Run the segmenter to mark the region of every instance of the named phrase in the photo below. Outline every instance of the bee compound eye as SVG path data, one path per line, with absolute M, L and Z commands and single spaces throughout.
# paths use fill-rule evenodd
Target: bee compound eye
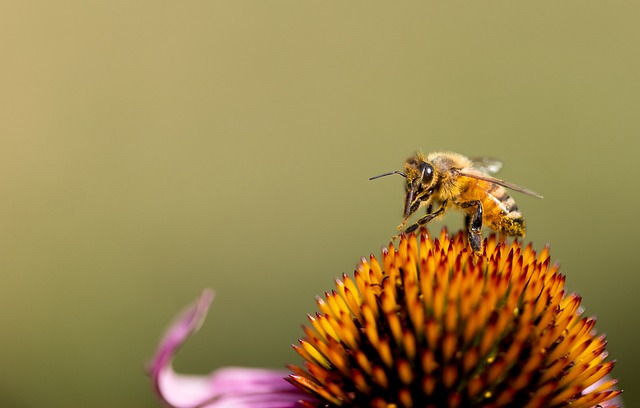
M 433 178 L 434 169 L 433 168 L 429 163 L 423 162 L 421 166 L 422 182 L 425 183 L 430 183 Z

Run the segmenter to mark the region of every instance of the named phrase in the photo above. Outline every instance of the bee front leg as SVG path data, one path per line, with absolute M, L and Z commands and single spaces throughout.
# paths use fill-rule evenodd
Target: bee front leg
M 403 231 L 406 233 L 410 233 L 415 231 L 421 226 L 426 225 L 427 223 L 440 216 L 443 215 L 447 208 L 447 202 L 445 201 L 437 211 L 429 213 L 421 218 L 414 224 L 408 227 Z
M 408 217 L 405 217 L 397 228 L 399 231 L 403 231 L 406 224 L 407 220 L 408 222 Z M 428 215 L 432 214 L 433 206 L 432 202 L 427 206 L 426 210 L 426 214 Z M 409 231 L 404 231 L 405 232 L 410 232 L 415 231 L 416 228 L 417 230 L 418 224 L 413 224 L 415 225 L 410 226 L 410 228 L 414 228 Z M 426 224 L 426 222 L 430 221 L 429 219 L 422 224 Z
M 466 218 L 469 243 L 472 249 L 476 254 L 480 254 L 483 247 L 481 229 L 482 229 L 483 209 L 482 203 L 478 200 L 476 200 L 458 204 L 461 208 L 466 209 L 473 207 L 475 207 L 474 213 L 468 213 Z

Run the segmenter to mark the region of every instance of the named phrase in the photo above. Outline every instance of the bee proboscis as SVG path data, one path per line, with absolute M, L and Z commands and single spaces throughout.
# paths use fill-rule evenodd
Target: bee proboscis
M 499 161 L 489 158 L 470 159 L 457 153 L 449 152 L 435 152 L 426 156 L 419 152 L 408 158 L 404 165 L 404 171 L 394 171 L 371 177 L 370 180 L 394 174 L 402 175 L 406 180 L 406 190 L 403 219 L 398 229 L 406 233 L 412 232 L 420 227 L 441 216 L 450 208 L 457 208 L 465 212 L 469 244 L 476 255 L 482 252 L 483 247 L 481 230 L 484 225 L 501 234 L 524 237 L 525 233 L 525 221 L 513 198 L 509 196 L 505 188 L 538 198 L 543 198 L 539 193 L 494 177 L 489 174 L 497 171 L 502 166 Z M 427 214 L 405 229 L 406 221 L 421 207 L 426 207 Z M 434 211 L 434 204 L 440 207 Z

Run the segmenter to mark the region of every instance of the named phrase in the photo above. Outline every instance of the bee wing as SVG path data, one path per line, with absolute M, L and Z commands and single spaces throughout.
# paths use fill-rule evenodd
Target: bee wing
M 483 173 L 494 174 L 498 172 L 502 167 L 502 162 L 497 159 L 489 157 L 478 157 L 471 159 L 473 168 Z
M 531 190 L 517 185 L 512 183 L 507 182 L 501 179 L 496 178 L 489 175 L 480 173 L 459 171 L 458 173 L 459 175 L 469 177 L 494 183 L 515 191 L 538 198 L 543 198 L 543 196 Z

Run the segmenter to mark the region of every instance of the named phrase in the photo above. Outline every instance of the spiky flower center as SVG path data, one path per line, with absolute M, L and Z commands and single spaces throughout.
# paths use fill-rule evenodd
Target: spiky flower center
M 311 327 L 304 327 L 305 336 L 295 348 L 305 361 L 303 367 L 289 366 L 294 371 L 288 380 L 322 402 L 304 402 L 309 407 L 503 407 L 593 407 L 615 397 L 620 391 L 613 391 L 614 381 L 605 382 L 594 390 L 584 391 L 611 371 L 614 362 L 606 362 L 605 341 L 593 331 L 595 319 L 582 317 L 579 295 L 564 293 L 565 277 L 559 273 L 558 265 L 550 265 L 549 248 L 545 247 L 539 255 L 529 246 L 523 247 L 517 241 L 509 245 L 493 236 L 486 241 L 482 256 L 475 256 L 468 250 L 462 232 L 450 239 L 444 230 L 439 239 L 433 240 L 423 234 L 419 240 L 412 234 L 400 240 L 397 249 L 392 245 L 383 252 L 382 264 L 372 255 L 369 261 L 363 258 L 352 278 L 345 275 L 336 283 L 336 289 L 317 301 L 320 311 L 315 317 L 309 316 Z

